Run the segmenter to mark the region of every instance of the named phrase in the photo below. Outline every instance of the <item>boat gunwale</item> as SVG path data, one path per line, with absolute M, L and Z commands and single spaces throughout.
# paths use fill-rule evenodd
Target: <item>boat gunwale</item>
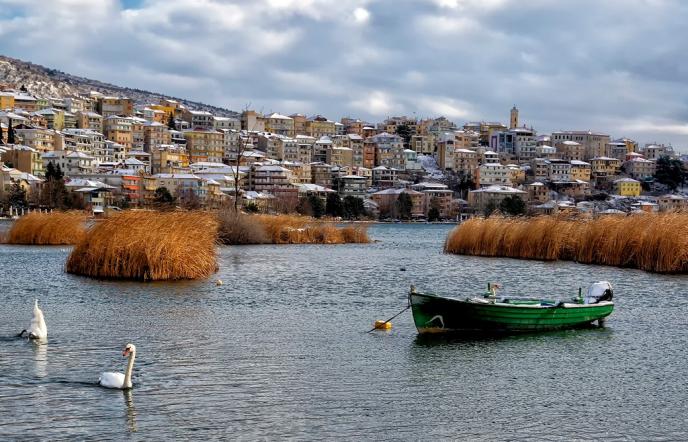
M 416 292 L 411 292 L 408 296 L 418 296 L 467 304 L 478 306 L 497 307 L 501 308 L 536 309 L 547 309 L 558 308 L 571 309 L 590 308 L 608 306 L 614 306 L 614 301 L 602 301 L 597 303 L 587 304 L 579 304 L 567 302 L 563 302 L 550 305 L 534 304 L 512 304 L 500 302 L 491 302 L 489 301 L 483 302 L 482 298 L 475 297 L 471 298 L 461 299 L 436 295 L 436 294 Z M 530 300 L 537 301 L 537 298 L 526 298 Z M 412 306 L 414 305 L 409 297 L 409 301 Z M 473 299 L 480 299 L 480 301 L 473 301 Z

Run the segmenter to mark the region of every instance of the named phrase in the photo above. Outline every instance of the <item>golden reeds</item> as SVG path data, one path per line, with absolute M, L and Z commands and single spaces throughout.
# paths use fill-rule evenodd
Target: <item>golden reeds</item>
M 308 217 L 289 215 L 255 215 L 256 220 L 263 226 L 271 242 L 275 244 L 333 244 L 356 243 L 370 243 L 365 226 L 357 226 L 338 227 L 331 223 L 320 221 L 316 221 Z
M 98 222 L 76 246 L 67 259 L 66 272 L 98 278 L 110 279 L 157 280 L 196 279 L 209 276 L 217 270 L 216 253 L 216 239 L 218 224 L 216 217 L 210 214 L 201 212 L 179 212 L 125 211 Z
M 219 238 L 222 243 L 227 244 L 327 244 L 366 243 L 370 242 L 366 228 L 362 226 L 355 226 L 337 227 L 332 223 L 317 221 L 307 217 L 291 215 L 257 215 L 235 214 L 230 211 L 222 211 L 218 214 L 220 221 Z
M 572 260 L 585 263 L 637 268 L 648 271 L 664 273 L 688 273 L 688 213 L 666 213 L 662 214 L 643 214 L 624 216 L 605 216 L 594 219 L 571 219 L 546 216 L 531 218 L 513 218 L 491 217 L 486 219 L 476 218 L 466 221 L 451 231 L 445 243 L 445 253 L 547 260 Z
M 218 236 L 219 242 L 223 244 L 239 245 L 260 244 L 265 244 L 269 242 L 268 236 L 265 230 L 261 224 L 255 222 L 252 216 L 240 212 L 236 212 L 233 208 L 227 208 L 219 211 L 217 215 L 219 223 Z
M 75 244 L 83 239 L 86 232 L 86 215 L 79 212 L 64 212 L 42 213 L 33 212 L 23 216 L 14 222 L 7 236 L 7 243 L 12 244 L 53 245 L 66 245 Z

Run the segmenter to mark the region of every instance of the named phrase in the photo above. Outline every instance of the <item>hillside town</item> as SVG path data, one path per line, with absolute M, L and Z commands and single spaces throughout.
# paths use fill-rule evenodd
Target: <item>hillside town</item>
M 679 155 L 669 144 L 645 144 L 588 130 L 563 130 L 544 135 L 521 121 L 516 105 L 510 110 L 508 123 L 479 121 L 460 125 L 446 118 L 422 119 L 400 116 L 373 123 L 350 117 L 335 121 L 321 115 L 267 113 L 247 109 L 234 117 L 214 115 L 208 111 L 191 109 L 174 100 L 162 99 L 156 103 L 137 103 L 132 98 L 108 96 L 95 92 L 85 95 L 58 97 L 35 97 L 20 85 L 4 84 L 0 86 L 0 204 L 5 215 L 31 210 L 82 208 L 100 214 L 108 210 L 166 204 L 173 207 L 212 208 L 234 204 L 254 212 L 299 212 L 315 216 L 327 214 L 353 218 L 423 220 L 458 220 L 499 211 L 514 214 L 550 214 L 564 212 L 619 213 L 638 211 L 664 211 L 688 208 L 688 198 L 683 192 L 687 157 Z

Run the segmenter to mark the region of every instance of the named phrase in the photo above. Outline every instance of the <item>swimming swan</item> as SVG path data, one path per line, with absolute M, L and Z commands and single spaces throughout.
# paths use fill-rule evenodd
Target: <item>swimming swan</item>
M 29 328 L 21 331 L 18 336 L 21 337 L 27 332 L 30 339 L 36 339 L 43 340 L 47 339 L 47 328 L 42 310 L 38 306 L 36 298 L 33 311 L 33 317 L 31 322 Z
M 132 388 L 132 384 L 131 380 L 133 367 L 136 354 L 136 346 L 130 343 L 124 348 L 122 355 L 129 358 L 125 374 L 114 372 L 103 372 L 99 378 L 99 383 L 102 387 L 117 389 L 128 389 Z

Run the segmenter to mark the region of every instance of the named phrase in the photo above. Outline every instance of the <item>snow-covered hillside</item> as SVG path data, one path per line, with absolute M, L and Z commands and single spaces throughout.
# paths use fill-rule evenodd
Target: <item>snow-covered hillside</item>
M 68 74 L 57 70 L 48 68 L 35 64 L 0 55 L 0 83 L 4 83 L 16 88 L 24 87 L 33 95 L 44 98 L 75 96 L 81 94 L 87 94 L 94 90 L 107 95 L 124 96 L 134 99 L 136 103 L 142 104 L 158 102 L 160 98 L 174 99 L 193 109 L 205 110 L 219 116 L 237 116 L 236 112 L 214 106 L 152 92 L 118 86 Z

